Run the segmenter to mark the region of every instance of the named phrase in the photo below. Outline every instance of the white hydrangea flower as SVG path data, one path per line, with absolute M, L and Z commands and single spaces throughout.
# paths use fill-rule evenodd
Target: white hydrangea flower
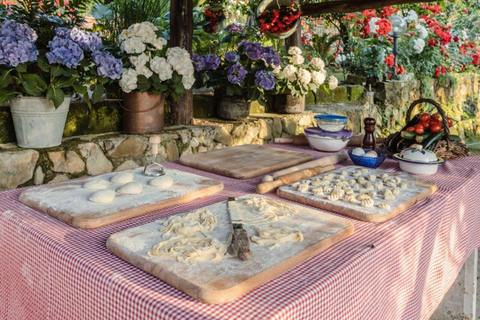
M 312 71 L 311 75 L 312 79 L 312 82 L 318 85 L 322 85 L 325 82 L 326 78 L 326 73 L 323 71 Z
M 153 74 L 153 72 L 148 67 L 144 65 L 145 66 L 141 66 L 137 68 L 136 67 L 136 71 L 138 75 L 142 75 L 146 77 L 147 79 L 151 77 Z
M 187 90 L 191 89 L 193 85 L 195 82 L 195 77 L 192 75 L 188 76 L 183 76 L 182 79 L 182 83 Z
M 168 63 L 166 59 L 162 57 L 155 57 L 151 60 L 150 65 L 150 67 L 159 77 L 161 81 L 165 81 L 171 79 L 172 77 L 173 71 L 172 66 Z
M 140 23 L 136 23 L 128 28 L 134 32 L 136 37 L 140 38 L 144 43 L 153 43 L 157 38 L 157 36 L 155 32 L 156 28 L 152 23 L 148 22 L 144 22 Z
M 325 68 L 325 64 L 323 60 L 320 58 L 313 58 L 310 63 L 316 68 L 322 70 Z
M 138 54 L 143 52 L 147 49 L 141 38 L 135 37 L 130 37 L 132 38 L 128 38 L 121 43 L 121 50 L 126 53 L 129 54 Z
M 382 19 L 374 17 L 369 22 L 369 28 L 371 33 L 373 34 L 377 34 L 378 30 L 380 26 L 376 24 L 376 23 Z
M 311 78 L 312 78 L 311 74 L 308 70 L 304 69 L 299 69 L 297 75 L 300 82 L 304 84 L 308 84 L 311 82 Z
M 425 45 L 425 41 L 423 39 L 419 38 L 413 40 L 414 45 L 413 46 L 413 51 L 414 49 L 415 53 L 420 54 L 422 52 L 423 52 Z
M 301 55 L 293 55 L 292 58 L 292 62 L 294 65 L 298 65 L 303 64 L 305 60 L 303 56 Z
M 129 59 L 132 65 L 136 68 L 137 68 L 147 65 L 145 64 L 149 61 L 149 57 L 144 53 L 143 53 L 138 56 L 133 56 L 129 57 Z
M 119 41 L 123 41 L 134 36 L 135 35 L 134 31 L 127 29 L 124 30 L 123 29 L 119 37 Z
M 298 47 L 297 46 L 293 46 L 288 49 L 288 54 L 292 56 L 296 55 L 300 55 L 302 54 L 302 50 Z
M 417 29 L 419 33 L 419 37 L 422 39 L 426 39 L 428 36 L 428 32 L 424 26 L 420 24 L 417 24 L 415 28 Z
M 133 69 L 126 69 L 123 73 L 121 78 L 119 82 L 121 88 L 125 93 L 129 93 L 137 88 L 137 80 L 138 82 L 137 76 L 137 72 Z
M 156 49 L 161 50 L 164 48 L 167 43 L 167 40 L 161 37 L 159 37 L 154 41 L 153 40 L 152 44 Z
M 407 21 L 417 21 L 418 19 L 418 15 L 416 11 L 414 10 L 410 10 L 407 14 L 407 15 L 404 19 Z
M 273 70 L 272 71 L 273 74 L 276 75 L 280 75 L 282 71 L 280 64 L 279 66 L 275 66 Z
M 335 90 L 338 86 L 338 79 L 334 76 L 333 75 L 329 77 L 329 84 L 328 82 L 330 90 Z
M 288 65 L 283 69 L 282 74 L 282 76 L 290 81 L 292 81 L 296 80 L 296 75 L 297 69 L 292 65 Z
M 185 49 L 178 47 L 174 47 L 168 49 L 166 53 L 168 63 L 170 63 L 175 71 L 179 74 L 183 76 L 190 76 L 194 74 L 194 67 L 189 53 Z

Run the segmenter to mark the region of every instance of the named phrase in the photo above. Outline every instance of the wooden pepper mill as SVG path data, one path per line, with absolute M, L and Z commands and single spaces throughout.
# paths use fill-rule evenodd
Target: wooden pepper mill
M 363 141 L 363 148 L 366 149 L 375 149 L 375 138 L 374 134 L 376 122 L 373 118 L 368 117 L 364 119 L 364 127 L 365 133 Z

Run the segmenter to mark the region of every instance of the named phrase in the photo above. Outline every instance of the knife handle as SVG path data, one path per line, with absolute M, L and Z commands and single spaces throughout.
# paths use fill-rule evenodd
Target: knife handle
M 252 254 L 250 250 L 250 244 L 247 231 L 245 229 L 241 228 L 234 228 L 233 232 L 234 234 L 234 240 L 236 244 L 236 246 L 238 250 L 238 257 L 239 259 L 244 261 L 249 260 L 252 258 Z

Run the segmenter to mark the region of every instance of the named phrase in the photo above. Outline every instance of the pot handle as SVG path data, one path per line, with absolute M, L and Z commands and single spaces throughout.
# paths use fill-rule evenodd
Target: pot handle
M 132 113 L 142 113 L 151 111 L 157 108 L 164 100 L 164 96 L 162 96 L 157 103 L 155 103 L 152 107 L 145 110 L 136 111 L 128 109 L 129 108 L 124 107 L 123 103 L 121 102 L 119 102 L 120 107 L 126 111 Z

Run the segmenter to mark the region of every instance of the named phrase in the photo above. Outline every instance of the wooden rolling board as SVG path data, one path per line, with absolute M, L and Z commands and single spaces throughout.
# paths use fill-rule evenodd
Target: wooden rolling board
M 161 230 L 166 218 L 141 226 L 122 231 L 111 235 L 107 241 L 107 247 L 110 251 L 128 262 L 160 279 L 200 301 L 212 304 L 220 304 L 229 302 L 250 291 L 296 265 L 326 249 L 353 234 L 354 228 L 350 221 L 324 212 L 291 204 L 298 209 L 298 213 L 273 222 L 276 226 L 287 226 L 300 229 L 304 236 L 303 242 L 288 243 L 271 250 L 251 242 L 251 249 L 254 258 L 244 262 L 235 257 L 230 257 L 218 262 L 199 262 L 194 265 L 182 263 L 167 257 L 151 257 L 146 254 L 154 245 L 163 240 Z M 217 216 L 217 224 L 210 235 L 225 243 L 231 231 L 230 219 L 227 214 L 227 206 L 225 201 L 205 207 Z M 255 234 L 255 230 L 248 225 L 244 225 L 250 237 Z M 247 195 L 238 199 L 249 197 L 264 197 L 257 195 Z
M 181 156 L 179 162 L 184 165 L 225 176 L 240 179 L 247 179 L 292 166 L 312 160 L 313 156 L 309 154 L 279 149 L 261 145 L 244 145 L 240 146 L 227 148 L 207 152 Z
M 437 186 L 433 183 L 413 176 L 406 173 L 387 173 L 391 177 L 398 176 L 408 185 L 408 189 L 401 189 L 400 194 L 396 196 L 394 200 L 384 200 L 382 195 L 377 190 L 377 194 L 374 198 L 375 203 L 374 207 L 368 208 L 363 207 L 358 203 L 354 204 L 348 203 L 343 200 L 332 201 L 328 200 L 326 196 L 318 196 L 311 193 L 301 193 L 290 185 L 281 187 L 276 191 L 280 197 L 294 201 L 348 216 L 363 221 L 377 223 L 383 222 L 391 219 L 398 215 L 417 202 L 426 198 L 432 194 L 437 190 Z M 352 173 L 357 170 L 366 169 L 363 167 L 353 166 L 338 169 L 315 177 L 309 178 L 311 180 L 317 177 L 322 177 L 331 173 L 340 174 L 343 170 Z M 368 169 L 369 173 L 365 175 L 372 174 L 378 177 L 386 172 L 374 169 Z M 378 204 L 384 202 L 390 205 L 390 210 L 379 208 Z M 350 175 L 348 179 L 352 178 Z
M 88 229 L 100 227 L 139 216 L 155 210 L 161 209 L 184 203 L 219 192 L 224 189 L 221 182 L 178 170 L 166 169 L 166 176 L 170 176 L 174 182 L 172 186 L 165 189 L 152 187 L 147 183 L 154 178 L 144 176 L 142 169 L 124 171 L 134 174 L 134 181 L 140 182 L 143 186 L 142 194 L 135 195 L 117 195 L 113 202 L 104 204 L 91 202 L 87 199 L 96 191 L 87 190 L 82 187 L 86 181 L 101 179 L 110 182 L 110 189 L 114 190 L 121 186 L 110 181 L 110 179 L 119 172 L 110 173 L 79 180 L 75 180 L 53 185 L 46 185 L 28 189 L 21 193 L 19 198 L 22 203 L 41 211 L 76 228 Z

